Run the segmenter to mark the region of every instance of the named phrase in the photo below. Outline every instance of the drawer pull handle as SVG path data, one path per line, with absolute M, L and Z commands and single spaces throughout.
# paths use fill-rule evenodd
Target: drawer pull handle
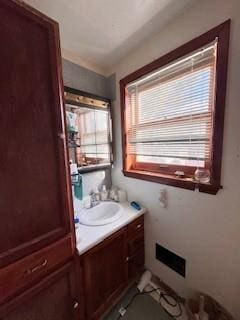
M 137 229 L 141 228 L 142 225 L 140 224 L 138 224 L 136 228 Z
M 74 309 L 77 309 L 79 305 L 78 301 L 77 303 L 76 301 L 73 306 Z
M 27 269 L 27 273 L 30 274 L 31 274 L 46 266 L 48 261 L 45 259 L 42 263 L 32 268 Z
M 127 257 L 126 259 L 127 263 L 129 261 L 129 257 Z

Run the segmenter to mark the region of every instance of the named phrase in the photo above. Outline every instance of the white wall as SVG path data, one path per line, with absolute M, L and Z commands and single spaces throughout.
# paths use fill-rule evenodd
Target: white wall
M 188 295 L 194 290 L 201 290 L 211 295 L 224 305 L 238 318 L 240 313 L 240 252 L 239 248 L 240 240 L 240 103 L 240 0 L 200 0 L 173 21 L 158 34 L 145 43 L 119 63 L 115 68 L 117 79 L 117 99 L 114 106 L 116 148 L 116 160 L 113 172 L 113 183 L 126 189 L 130 199 L 137 200 L 149 209 L 149 213 L 146 217 L 146 266 L 181 294 Z M 133 71 L 181 45 L 224 21 L 228 18 L 232 18 L 229 70 L 226 109 L 223 156 L 222 183 L 224 188 L 215 196 L 192 191 L 124 177 L 122 173 L 121 152 L 121 135 L 119 89 L 118 81 L 125 76 Z M 185 279 L 175 273 L 155 259 L 155 245 L 156 241 L 186 258 L 187 262 L 187 274 Z M 158 201 L 159 191 L 162 187 L 167 189 L 169 198 L 169 205 L 167 209 L 160 208 Z

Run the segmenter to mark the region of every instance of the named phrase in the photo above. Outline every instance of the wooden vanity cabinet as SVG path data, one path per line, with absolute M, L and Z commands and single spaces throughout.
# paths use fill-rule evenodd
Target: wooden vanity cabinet
M 126 262 L 127 256 L 127 247 L 126 230 L 122 229 L 89 251 L 84 255 L 82 260 L 83 268 L 84 293 L 85 299 L 87 319 L 99 319 L 100 316 L 109 304 L 113 301 L 125 284 L 127 280 L 127 266 Z
M 59 46 L 58 24 L 20 1 L 14 0 L 1 0 L 0 7 L 0 41 L 1 45 L 0 56 L 1 65 L 0 82 L 0 171 L 0 213 L 1 217 L 0 230 L 0 267 L 7 265 L 65 236 L 70 232 L 71 226 L 72 205 L 67 152 L 65 135 L 63 93 L 61 70 L 61 56 Z
M 113 305 L 114 301 L 118 298 L 122 291 L 137 277 L 144 267 L 144 217 L 141 216 L 122 229 L 118 231 L 78 258 L 82 266 L 83 274 L 85 310 L 87 320 L 99 319 L 104 312 Z
M 128 260 L 128 276 L 129 280 L 136 277 L 143 269 L 144 267 L 144 262 L 145 258 L 144 253 L 144 216 L 141 216 L 130 224 L 128 226 Z
M 79 307 L 78 292 L 75 285 L 76 281 L 74 269 L 74 264 L 69 263 L 48 276 L 34 286 L 27 290 L 22 294 L 3 306 L 0 310 L 0 320 L 70 320 L 79 320 Z

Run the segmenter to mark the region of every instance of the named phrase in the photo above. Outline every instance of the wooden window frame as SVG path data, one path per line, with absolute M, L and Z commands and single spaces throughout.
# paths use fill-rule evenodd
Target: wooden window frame
M 230 31 L 230 26 L 231 20 L 229 19 L 223 23 L 165 55 L 133 72 L 120 80 L 121 123 L 122 125 L 122 150 L 123 172 L 125 176 L 154 182 L 183 188 L 193 190 L 197 188 L 201 192 L 215 194 L 222 188 L 221 183 L 222 150 L 223 140 L 225 104 L 227 79 L 228 58 Z M 213 126 L 212 147 L 211 152 L 212 164 L 207 164 L 207 168 L 211 166 L 211 176 L 209 184 L 204 184 L 198 183 L 191 178 L 187 177 L 182 178 L 176 177 L 173 173 L 175 166 L 169 166 L 169 172 L 160 172 L 155 164 L 142 163 L 141 167 L 130 169 L 127 160 L 127 148 L 125 126 L 125 116 L 126 112 L 125 97 L 126 86 L 130 83 L 172 62 L 185 56 L 214 41 L 218 37 L 218 44 L 216 64 L 215 102 L 213 118 Z M 186 172 L 192 174 L 193 167 L 188 167 Z M 185 167 L 182 166 L 184 172 Z

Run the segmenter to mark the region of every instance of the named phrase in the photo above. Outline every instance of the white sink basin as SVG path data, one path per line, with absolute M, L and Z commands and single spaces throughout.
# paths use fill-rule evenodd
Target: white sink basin
M 113 222 L 117 220 L 122 216 L 122 212 L 121 207 L 118 203 L 110 202 L 101 202 L 101 203 L 92 208 L 88 209 L 85 209 L 81 210 L 81 212 L 79 216 L 80 223 L 84 224 L 85 225 L 94 226 L 105 225 Z

